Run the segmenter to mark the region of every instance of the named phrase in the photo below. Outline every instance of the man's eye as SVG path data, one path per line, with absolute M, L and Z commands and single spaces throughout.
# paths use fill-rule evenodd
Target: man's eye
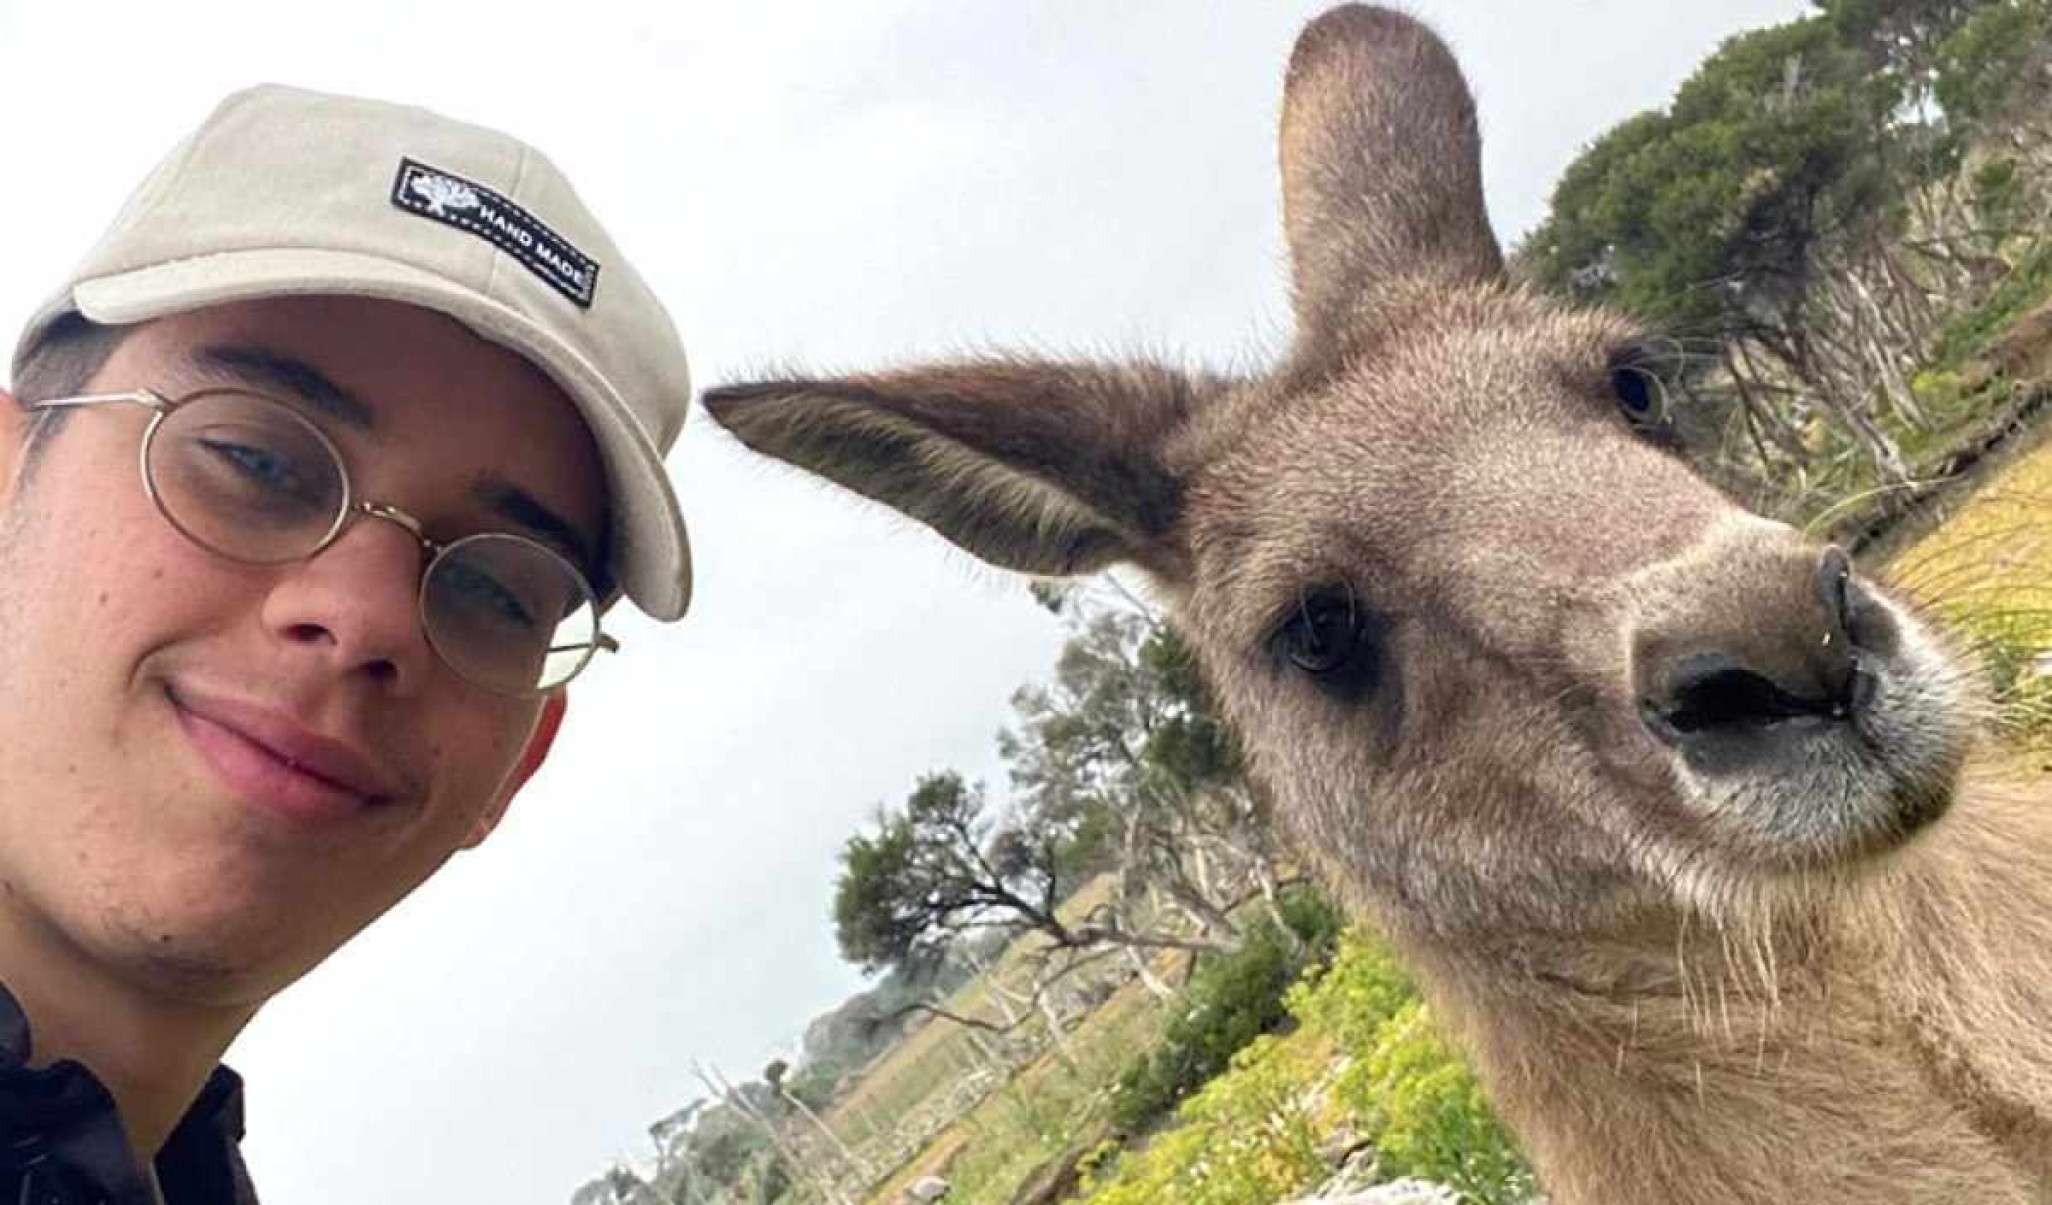
M 324 512 L 334 505 L 335 490 L 334 473 L 289 447 L 252 438 L 215 433 L 195 438 L 190 446 L 198 450 L 193 472 L 179 476 L 211 497 L 209 505 L 250 507 L 269 512 L 292 511 Z
M 446 599 L 461 610 L 471 621 L 496 623 L 532 629 L 538 624 L 534 614 L 517 592 L 488 573 L 469 565 L 455 563 L 444 567 L 441 583 Z
M 215 439 L 201 440 L 202 447 L 255 482 L 270 488 L 288 491 L 304 480 L 289 459 L 263 447 Z

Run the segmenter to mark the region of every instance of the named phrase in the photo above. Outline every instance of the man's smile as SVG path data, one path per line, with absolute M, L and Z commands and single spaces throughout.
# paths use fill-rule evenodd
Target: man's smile
M 301 823 L 322 824 L 344 819 L 397 796 L 400 787 L 366 754 L 348 744 L 319 735 L 281 713 L 250 702 L 203 694 L 168 685 L 165 691 L 185 732 L 220 778 L 241 798 Z

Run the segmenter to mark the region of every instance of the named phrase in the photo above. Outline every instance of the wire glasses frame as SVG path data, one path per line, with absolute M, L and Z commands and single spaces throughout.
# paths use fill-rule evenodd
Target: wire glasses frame
M 419 519 L 388 503 L 355 499 L 345 460 L 326 433 L 288 404 L 249 390 L 209 388 L 171 399 L 149 389 L 51 399 L 25 405 L 30 412 L 122 404 L 146 408 L 152 416 L 140 442 L 139 465 L 145 491 L 162 517 L 190 541 L 228 559 L 249 564 L 284 564 L 310 559 L 330 547 L 357 519 L 386 519 L 409 533 L 424 551 L 416 607 L 423 632 L 437 656 L 464 680 L 492 693 L 527 698 L 562 686 L 583 670 L 597 650 L 618 651 L 619 641 L 599 630 L 596 597 L 586 577 L 559 553 L 536 541 L 509 533 L 477 533 L 445 544 L 428 538 Z M 334 499 L 305 497 L 307 482 L 271 448 L 227 443 L 217 455 L 227 469 L 180 470 L 193 479 L 211 476 L 232 480 L 239 495 L 261 494 L 262 498 L 188 497 L 189 514 L 167 499 L 155 453 L 168 419 L 195 404 L 242 407 L 246 415 L 311 439 L 333 473 Z M 259 510 L 280 501 L 304 511 L 280 518 Z M 303 516 L 320 517 L 326 507 L 325 524 L 315 539 Z M 536 616 L 557 609 L 563 616 L 550 631 Z M 265 527 L 285 532 L 280 544 Z M 263 553 L 256 548 L 268 540 L 274 545 Z M 194 528 L 214 527 L 212 538 Z M 208 492 L 186 486 L 189 496 Z

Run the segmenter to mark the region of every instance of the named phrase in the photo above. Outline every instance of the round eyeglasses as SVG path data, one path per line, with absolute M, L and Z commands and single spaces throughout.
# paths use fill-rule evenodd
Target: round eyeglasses
M 235 389 L 205 389 L 171 401 L 150 390 L 62 398 L 28 404 L 31 411 L 125 403 L 153 411 L 139 452 L 144 487 L 165 520 L 193 542 L 233 561 L 271 565 L 310 559 L 330 545 L 359 517 L 395 522 L 421 543 L 425 560 L 417 604 L 422 630 L 437 655 L 464 680 L 493 693 L 526 697 L 561 686 L 582 671 L 597 649 L 617 650 L 619 644 L 599 630 L 597 601 L 586 578 L 565 557 L 536 541 L 513 534 L 481 533 L 442 544 L 426 538 L 417 519 L 392 506 L 354 498 L 341 453 L 321 429 L 283 401 Z

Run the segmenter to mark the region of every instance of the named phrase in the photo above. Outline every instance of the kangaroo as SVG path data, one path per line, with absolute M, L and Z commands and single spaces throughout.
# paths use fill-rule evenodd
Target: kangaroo
M 1150 578 L 1213 685 L 1281 824 L 1305 860 L 1406 956 L 1558 1202 L 1576 1204 L 2052 1202 L 2052 835 L 2043 801 L 1977 767 L 1984 710 L 1965 662 L 1905 598 L 1789 528 L 1747 513 L 1679 460 L 1633 325 L 1617 314 L 1572 310 L 1509 282 L 1483 206 L 1474 104 L 1447 48 L 1416 21 L 1383 9 L 1348 5 L 1311 22 L 1290 57 L 1279 143 L 1296 334 L 1284 361 L 1259 379 L 1228 379 L 1151 364 L 984 358 L 832 379 L 783 379 L 711 390 L 707 409 L 745 443 L 898 509 L 988 562 L 1030 575 L 1081 575 L 1123 562 Z

